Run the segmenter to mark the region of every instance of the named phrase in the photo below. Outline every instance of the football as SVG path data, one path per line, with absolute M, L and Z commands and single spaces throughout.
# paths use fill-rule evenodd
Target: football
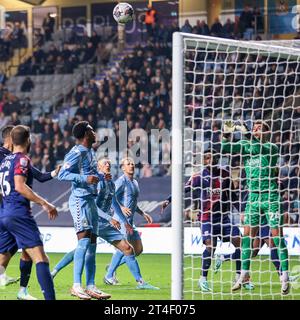
M 113 16 L 117 23 L 121 24 L 125 24 L 133 20 L 134 15 L 134 11 L 131 5 L 127 3 L 120 3 L 116 5 L 113 11 Z

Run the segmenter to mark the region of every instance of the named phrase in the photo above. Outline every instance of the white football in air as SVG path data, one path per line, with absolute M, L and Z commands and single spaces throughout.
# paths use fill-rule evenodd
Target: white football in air
M 131 5 L 127 3 L 120 3 L 116 5 L 113 11 L 113 16 L 117 23 L 121 24 L 125 24 L 133 20 L 134 15 L 134 11 Z

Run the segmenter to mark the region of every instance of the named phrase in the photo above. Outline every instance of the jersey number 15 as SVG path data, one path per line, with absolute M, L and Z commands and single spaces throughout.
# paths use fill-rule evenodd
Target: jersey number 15
M 8 174 L 9 176 L 9 171 L 4 171 L 6 172 L 0 172 L 0 182 L 2 194 L 3 196 L 7 196 L 9 195 L 11 191 L 11 187 L 9 182 L 7 180 Z

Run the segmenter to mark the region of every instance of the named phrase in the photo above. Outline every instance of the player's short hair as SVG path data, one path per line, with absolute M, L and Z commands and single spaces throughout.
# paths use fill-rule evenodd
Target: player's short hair
M 98 160 L 98 165 L 101 164 L 99 165 L 103 165 L 104 162 L 107 161 L 111 163 L 111 160 L 107 157 L 103 157 L 99 159 Z
M 80 140 L 84 138 L 85 134 L 88 130 L 93 130 L 93 129 L 90 125 L 88 121 L 79 121 L 73 126 L 72 130 L 72 134 L 75 138 Z
M 11 132 L 14 127 L 13 125 L 9 125 L 5 126 L 2 130 L 1 134 L 2 138 L 2 140 L 4 140 L 10 136 Z
M 208 153 L 212 153 L 210 154 L 215 155 L 217 154 L 217 151 L 213 148 L 208 148 L 204 151 L 204 155 Z
M 271 130 L 270 127 L 266 121 L 260 120 L 256 120 L 254 123 L 254 125 L 259 124 L 261 124 L 263 128 L 263 131 L 269 131 Z
M 134 165 L 135 163 L 134 161 L 133 158 L 130 157 L 126 157 L 122 159 L 121 162 L 121 166 L 122 168 L 126 160 L 127 161 L 133 162 Z
M 207 148 L 204 152 L 203 154 L 205 157 L 205 154 L 211 153 L 212 155 L 213 166 L 214 165 L 216 165 L 219 161 L 220 157 L 220 153 L 218 153 L 215 149 L 210 147 L 211 148 Z
M 28 140 L 30 136 L 30 128 L 26 126 L 22 125 L 18 125 L 14 127 L 11 132 L 11 136 L 13 145 L 18 146 L 23 146 Z

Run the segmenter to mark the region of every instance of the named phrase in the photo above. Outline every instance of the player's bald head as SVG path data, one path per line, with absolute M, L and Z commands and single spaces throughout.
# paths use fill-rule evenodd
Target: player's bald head
M 29 127 L 22 125 L 16 125 L 11 131 L 11 136 L 12 142 L 14 146 L 23 146 L 27 144 L 29 140 L 30 136 L 30 131 Z

